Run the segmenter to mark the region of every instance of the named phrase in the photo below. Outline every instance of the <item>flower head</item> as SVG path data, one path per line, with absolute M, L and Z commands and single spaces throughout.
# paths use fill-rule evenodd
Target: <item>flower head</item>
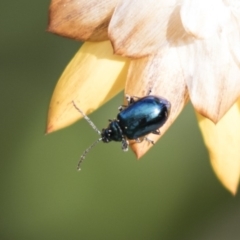
M 161 136 L 170 126 L 190 99 L 197 113 L 200 125 L 206 144 L 209 149 L 211 161 L 215 171 L 222 182 L 231 192 L 235 194 L 239 182 L 240 166 L 240 153 L 237 146 L 240 146 L 239 131 L 239 120 L 240 115 L 238 101 L 240 94 L 240 2 L 235 0 L 212 0 L 208 1 L 188 0 L 152 0 L 148 1 L 140 0 L 125 1 L 115 0 L 100 1 L 94 0 L 51 0 L 50 13 L 49 31 L 67 37 L 86 42 L 67 67 L 57 85 L 50 105 L 48 133 L 70 124 L 80 117 L 71 104 L 72 100 L 76 101 L 84 112 L 88 113 L 94 110 L 124 88 L 127 94 L 140 97 L 145 96 L 150 88 L 153 95 L 161 96 L 169 100 L 172 106 L 171 113 L 167 122 L 161 129 Z M 140 157 L 152 146 L 146 142 L 136 143 L 132 142 L 132 147 L 138 158 Z M 154 135 L 150 137 L 155 141 L 160 137 Z

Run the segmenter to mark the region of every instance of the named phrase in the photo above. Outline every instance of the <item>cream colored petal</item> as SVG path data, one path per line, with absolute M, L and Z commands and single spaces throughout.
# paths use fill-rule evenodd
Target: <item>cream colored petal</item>
M 186 31 L 190 34 L 197 38 L 208 38 L 217 33 L 221 31 L 226 23 L 229 19 L 230 15 L 230 9 L 225 5 L 223 1 L 217 0 L 184 0 L 181 9 L 181 17 L 183 25 Z
M 182 73 L 182 70 L 178 58 L 177 53 L 175 48 L 170 48 L 169 50 L 163 53 L 149 56 L 149 57 L 131 61 L 130 66 L 129 73 L 125 90 L 126 94 L 133 96 L 137 96 L 141 97 L 147 95 L 150 89 L 152 90 L 151 95 L 155 95 L 160 96 L 170 101 L 171 105 L 171 110 L 169 118 L 163 127 L 160 128 L 161 135 L 148 134 L 148 137 L 152 140 L 157 141 L 165 132 L 170 126 L 179 114 L 184 106 L 188 100 L 188 95 L 187 90 Z M 132 141 L 131 144 L 134 151 L 138 158 L 145 154 L 152 145 L 146 141 L 139 143 Z
M 109 25 L 109 37 L 113 44 L 115 53 L 120 55 L 138 58 L 154 53 L 166 45 L 168 41 L 174 41 L 177 39 L 183 39 L 185 32 L 183 29 L 180 18 L 179 7 L 180 0 L 148 0 L 150 1 L 142 0 L 132 0 L 130 1 L 121 1 L 115 10 Z
M 107 30 L 110 19 L 114 9 L 119 0 L 106 0 L 102 1 L 98 0 L 52 0 L 49 11 L 49 22 L 48 31 L 67 37 L 83 41 L 87 40 L 100 41 L 108 39 L 107 34 Z
M 203 38 L 215 37 L 215 35 L 219 35 L 220 39 L 224 34 L 227 41 L 229 50 L 233 58 L 238 66 L 240 66 L 240 6 L 240 1 L 236 0 L 227 0 L 223 1 L 215 0 L 205 0 L 201 1 L 195 0 L 184 0 L 180 11 L 184 29 L 191 35 L 197 38 Z
M 203 40 L 196 40 L 190 45 L 178 49 L 187 83 L 191 100 L 196 110 L 200 113 L 216 123 L 228 110 L 232 105 L 240 96 L 240 7 L 240 1 L 228 0 L 224 1 L 214 0 L 207 1 L 207 0 L 200 1 L 194 0 L 185 0 L 181 10 L 181 16 L 183 23 L 185 29 L 197 38 L 206 38 Z
M 240 43 L 239 45 L 240 39 L 240 1 L 236 0 L 227 0 L 228 5 L 231 12 L 231 18 L 229 19 L 229 23 L 226 25 L 225 32 L 229 33 L 228 34 L 228 42 L 229 50 L 231 53 L 234 60 L 239 67 L 240 69 Z
M 194 43 L 178 48 L 179 57 L 181 61 L 184 76 L 186 80 L 189 91 L 190 98 L 196 110 L 201 114 L 215 122 L 216 124 L 232 105 L 240 96 L 240 68 L 239 66 L 233 57 L 229 47 L 229 43 L 224 33 L 221 37 L 216 35 L 214 37 L 204 40 L 195 40 Z
M 240 107 L 240 99 L 239 101 L 232 106 L 232 107 L 219 122 L 215 125 L 209 120 L 205 118 L 198 114 L 199 125 L 203 135 L 207 148 L 208 148 L 212 166 L 216 174 L 222 183 L 231 193 L 236 194 L 237 188 L 239 183 L 240 171 Z
M 87 114 L 95 110 L 114 96 L 124 88 L 126 76 L 128 68 L 128 60 L 124 58 L 113 55 L 111 45 L 109 41 L 104 42 L 94 43 L 86 42 L 80 49 L 71 61 L 63 73 L 58 82 L 54 91 L 49 108 L 47 129 L 47 133 L 55 131 L 71 124 L 82 117 L 80 113 L 73 107 L 72 101 L 74 101 L 81 110 Z

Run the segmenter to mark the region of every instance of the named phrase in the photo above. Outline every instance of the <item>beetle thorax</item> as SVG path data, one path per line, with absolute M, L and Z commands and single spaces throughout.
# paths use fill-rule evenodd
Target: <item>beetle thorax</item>
M 122 131 L 119 125 L 117 120 L 113 120 L 106 129 L 102 129 L 102 134 L 101 132 L 102 140 L 103 142 L 107 143 L 111 141 L 122 141 L 123 136 L 122 135 Z

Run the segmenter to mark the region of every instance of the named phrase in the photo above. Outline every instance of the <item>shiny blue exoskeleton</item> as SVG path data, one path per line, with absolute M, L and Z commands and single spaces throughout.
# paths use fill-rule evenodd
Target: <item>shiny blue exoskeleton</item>
M 119 108 L 120 112 L 115 120 L 110 120 L 109 119 L 110 123 L 106 129 L 103 129 L 101 133 L 87 116 L 73 103 L 75 107 L 84 117 L 98 134 L 102 136 L 87 149 L 85 151 L 81 157 L 78 166 L 78 170 L 80 170 L 80 164 L 83 160 L 91 148 L 96 144 L 101 141 L 107 143 L 111 141 L 118 141 L 122 142 L 122 149 L 127 152 L 128 148 L 128 139 L 130 140 L 134 139 L 138 142 L 140 142 L 144 139 L 148 141 L 153 144 L 155 143 L 145 136 L 151 133 L 156 134 L 160 134 L 159 128 L 167 121 L 170 112 L 171 106 L 170 102 L 165 99 L 155 96 L 149 95 L 142 98 L 126 96 L 128 104 L 127 106 L 122 106 Z

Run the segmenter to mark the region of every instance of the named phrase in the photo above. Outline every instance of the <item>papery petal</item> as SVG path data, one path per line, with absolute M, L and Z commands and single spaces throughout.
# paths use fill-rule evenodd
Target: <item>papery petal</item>
M 231 12 L 231 18 L 229 19 L 229 23 L 226 25 L 225 32 L 228 32 L 228 41 L 229 51 L 231 52 L 233 60 L 234 60 L 239 67 L 240 69 L 240 1 L 236 0 L 227 0 L 224 2 L 228 3 L 229 8 Z
M 145 56 L 154 53 L 166 45 L 166 40 L 171 41 L 171 37 L 180 38 L 184 37 L 185 31 L 183 31 L 182 24 L 180 20 L 179 5 L 178 7 L 179 0 L 148 0 L 150 1 L 142 0 L 132 0 L 130 1 L 121 1 L 115 10 L 109 25 L 109 37 L 113 44 L 115 53 L 125 56 L 137 58 Z
M 207 147 L 209 151 L 212 166 L 216 174 L 220 180 L 227 189 L 234 194 L 236 193 L 239 182 L 240 172 L 240 108 L 240 100 L 231 107 L 231 108 L 217 124 L 217 125 L 214 124 L 209 120 L 205 118 L 198 114 L 199 125 L 201 130 Z
M 149 56 L 141 59 L 136 60 L 132 60 L 130 64 L 129 73 L 125 89 L 126 94 L 133 96 L 140 96 L 138 97 L 146 96 L 150 90 L 152 90 L 151 95 L 161 96 L 171 102 L 171 110 L 170 115 L 167 121 L 160 130 L 161 136 L 152 134 L 149 135 L 149 139 L 156 141 L 163 135 L 179 114 L 184 106 L 188 100 L 188 94 L 184 79 L 182 74 L 182 70 L 178 59 L 177 52 L 175 48 L 169 48 L 168 51 Z M 152 145 L 146 141 L 144 141 L 141 143 L 136 143 L 133 140 L 131 143 L 133 150 L 139 159 Z
M 240 95 L 240 67 L 232 56 L 231 52 L 229 48 L 228 39 L 223 35 L 220 37 L 216 35 L 215 36 L 205 40 L 195 40 L 194 43 L 178 48 L 179 57 L 181 60 L 183 72 L 188 87 L 190 98 L 196 110 L 201 114 L 210 119 L 214 122 L 217 123 L 239 97 Z
M 63 73 L 57 84 L 52 97 L 49 109 L 48 118 L 47 133 L 55 131 L 71 124 L 82 117 L 80 113 L 73 107 L 72 100 L 85 114 L 90 113 L 109 100 L 124 88 L 128 65 L 128 60 L 122 57 L 113 55 L 112 51 L 112 47 L 109 41 L 105 41 L 107 42 L 93 43 L 86 42 L 80 49 L 71 61 Z
M 181 19 L 184 27 L 187 32 L 197 38 L 206 38 L 210 37 L 215 34 L 216 34 L 223 29 L 230 16 L 230 10 L 222 1 L 218 0 L 184 0 L 181 9 Z
M 49 22 L 48 31 L 67 37 L 79 40 L 86 41 L 84 40 L 100 41 L 107 40 L 107 30 L 110 19 L 114 9 L 119 0 L 107 0 L 103 1 L 97 0 L 52 0 L 49 11 Z

